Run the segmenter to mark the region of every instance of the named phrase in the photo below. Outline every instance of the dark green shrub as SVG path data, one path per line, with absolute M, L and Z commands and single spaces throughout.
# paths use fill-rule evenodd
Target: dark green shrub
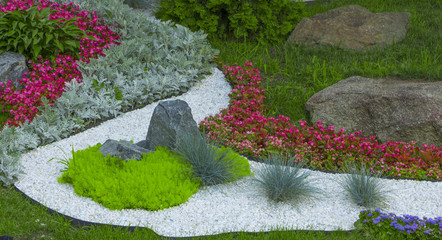
M 159 9 L 156 11 L 155 16 L 160 19 L 165 21 L 170 20 L 176 23 L 187 27 L 193 31 L 203 30 L 208 35 L 209 39 L 225 39 L 228 37 L 236 38 L 241 40 L 245 38 L 259 41 L 265 43 L 280 43 L 286 40 L 290 33 L 305 14 L 304 7 L 305 3 L 288 0 L 181 0 L 161 0 Z
M 219 148 L 208 143 L 203 133 L 203 136 L 197 137 L 190 135 L 182 136 L 179 140 L 176 147 L 176 152 L 182 156 L 183 162 L 188 163 L 192 166 L 192 171 L 194 176 L 201 180 L 202 184 L 207 186 L 225 183 L 234 181 L 240 178 L 251 174 L 250 167 L 248 160 L 228 148 L 222 147 Z
M 22 54 L 28 59 L 36 60 L 41 55 L 44 59 L 48 58 L 52 60 L 59 55 L 59 50 L 63 53 L 79 58 L 80 38 L 86 37 L 90 39 L 95 39 L 94 37 L 85 35 L 87 34 L 73 23 L 78 17 L 71 18 L 60 23 L 60 19 L 53 19 L 49 20 L 49 16 L 52 12 L 57 11 L 47 7 L 38 11 L 38 5 L 34 5 L 25 10 L 21 9 L 8 12 L 0 12 L 0 52 L 7 51 L 17 52 Z
M 72 150 L 72 159 L 61 161 L 67 166 L 58 182 L 72 184 L 76 194 L 86 197 L 91 197 L 95 201 L 110 209 L 123 209 L 127 208 L 153 210 L 160 210 L 181 204 L 187 201 L 190 196 L 197 192 L 200 182 L 191 178 L 189 166 L 181 162 L 178 155 L 167 150 L 167 148 L 157 148 L 155 152 L 144 155 L 141 161 L 133 160 L 127 162 L 123 161 L 116 157 L 103 157 L 103 155 L 99 150 L 101 143 L 83 150 L 77 151 Z

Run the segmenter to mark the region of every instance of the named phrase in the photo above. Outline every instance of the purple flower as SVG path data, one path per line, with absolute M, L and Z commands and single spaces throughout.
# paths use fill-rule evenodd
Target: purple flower
M 429 233 L 433 230 L 429 229 L 423 232 L 423 233 L 427 234 L 431 234 Z
M 378 217 L 374 219 L 373 220 L 373 224 L 375 224 L 375 225 L 381 221 L 382 220 Z
M 435 219 L 430 218 L 426 220 L 426 223 L 431 224 L 436 224 L 437 223 L 436 219 Z
M 412 225 L 405 225 L 404 228 L 407 229 L 413 230 L 413 232 L 416 231 L 417 227 L 418 226 L 414 224 Z
M 394 227 L 399 230 L 402 231 L 406 230 L 405 229 L 402 225 L 398 224 L 394 224 Z
M 368 216 L 369 217 L 370 217 L 374 214 L 370 213 L 366 215 Z
M 404 216 L 403 222 L 404 221 L 406 223 L 413 223 L 415 221 L 420 221 L 420 220 L 417 216 L 405 215 Z

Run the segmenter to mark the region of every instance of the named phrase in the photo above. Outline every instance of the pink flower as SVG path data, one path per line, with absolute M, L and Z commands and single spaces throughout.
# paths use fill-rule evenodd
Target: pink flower
M 297 152 L 296 161 L 307 160 L 310 167 L 331 170 L 336 170 L 340 168 L 346 159 L 350 158 L 359 161 L 363 164 L 368 166 L 374 171 L 383 171 L 389 175 L 395 176 L 416 177 L 416 172 L 426 171 L 428 177 L 438 179 L 442 178 L 442 172 L 440 164 L 442 156 L 442 149 L 423 145 L 422 149 L 413 146 L 414 142 L 409 144 L 389 142 L 385 144 L 379 144 L 372 135 L 369 139 L 359 137 L 362 131 L 355 132 L 349 135 L 344 135 L 345 129 L 341 128 L 339 132 L 335 132 L 333 126 L 324 126 L 323 122 L 319 121 L 310 128 L 305 121 L 299 121 L 299 129 L 289 123 L 289 118 L 280 115 L 277 119 L 271 117 L 267 118 L 262 114 L 266 109 L 264 103 L 264 95 L 260 88 L 261 79 L 257 70 L 251 68 L 252 65 L 247 61 L 243 68 L 236 66 L 223 66 L 222 62 L 218 61 L 234 86 L 230 95 L 231 99 L 229 108 L 214 116 L 207 117 L 200 126 L 210 136 L 216 136 L 217 141 L 241 153 L 258 157 L 266 156 L 270 151 L 289 152 Z M 422 160 L 421 150 L 432 153 L 426 157 L 434 160 L 427 162 Z M 413 164 L 406 164 L 399 161 L 413 161 Z
M 5 7 L 0 7 L 0 11 L 5 12 L 12 11 L 18 9 L 26 9 L 37 3 L 40 9 L 47 7 L 57 10 L 48 17 L 51 19 L 69 19 L 73 17 L 79 17 L 75 23 L 80 29 L 92 31 L 91 34 L 98 39 L 97 41 L 86 39 L 81 39 L 80 54 L 83 58 L 77 59 L 67 55 L 60 55 L 53 62 L 45 61 L 40 56 L 36 63 L 29 61 L 29 73 L 21 80 L 21 84 L 26 87 L 22 90 L 16 90 L 12 84 L 7 84 L 5 89 L 0 92 L 0 104 L 12 107 L 10 112 L 11 118 L 6 121 L 10 126 L 16 126 L 25 121 L 31 121 L 38 113 L 37 107 L 42 105 L 41 97 L 44 96 L 49 100 L 49 104 L 53 105 L 54 101 L 60 96 L 64 90 L 65 83 L 75 78 L 77 81 L 81 81 L 81 72 L 77 70 L 78 64 L 75 62 L 79 60 L 88 63 L 90 58 L 95 58 L 99 56 L 103 56 L 103 49 L 107 48 L 111 45 L 116 44 L 120 36 L 109 30 L 109 26 L 104 26 L 99 23 L 100 21 L 94 12 L 80 11 L 78 7 L 72 3 L 60 5 L 46 0 L 26 0 L 22 1 L 15 0 L 8 1 Z

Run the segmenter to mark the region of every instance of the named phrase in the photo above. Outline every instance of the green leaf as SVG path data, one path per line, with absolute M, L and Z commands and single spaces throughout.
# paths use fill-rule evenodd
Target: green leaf
M 110 11 L 106 9 L 105 10 L 105 11 L 107 15 L 111 20 L 112 16 L 112 15 Z
M 16 29 L 19 22 L 18 21 L 14 21 L 12 24 L 12 29 Z
M 38 46 L 34 46 L 33 49 L 33 54 L 35 59 L 39 56 L 40 50 L 41 52 L 42 47 L 37 45 Z
M 12 37 L 15 33 L 15 31 L 11 29 L 11 30 L 6 33 L 5 32 L 5 36 Z
M 122 101 L 123 97 L 122 91 L 121 91 L 116 87 L 114 87 L 115 97 L 117 100 Z
M 32 40 L 33 39 L 29 39 L 26 35 L 23 39 L 24 43 L 24 48 L 29 48 L 27 47 L 31 44 Z
M 32 32 L 31 37 L 33 38 L 37 35 L 38 31 L 37 29 L 33 29 Z
M 23 45 L 19 45 L 18 50 L 18 52 L 23 53 L 24 52 L 24 48 Z
M 46 38 L 46 43 L 44 44 L 48 44 L 53 38 L 53 35 L 47 35 Z
M 93 36 L 89 35 L 88 34 L 87 39 L 97 41 L 97 39 Z
M 64 42 L 65 44 L 73 47 L 76 48 L 80 47 L 80 43 L 78 41 L 70 40 L 65 40 Z
M 37 44 L 43 39 L 41 38 L 33 38 L 32 42 L 33 40 L 33 43 L 34 47 L 35 45 L 39 45 Z
M 16 38 L 13 43 L 14 48 L 18 48 L 17 47 L 19 40 L 20 39 Z
M 28 9 L 30 18 L 33 22 L 34 21 L 38 11 L 38 7 L 35 5 L 33 6 Z
M 44 17 L 44 19 L 48 19 L 49 16 L 52 11 L 51 12 L 51 8 L 48 7 L 46 8 L 41 9 L 40 14 L 40 16 Z
M 21 22 L 18 23 L 18 28 L 21 30 L 25 29 L 26 25 L 25 23 Z
M 55 45 L 59 48 L 57 49 L 59 49 L 63 52 L 64 52 L 64 48 L 62 44 L 61 44 L 59 40 L 55 39 L 57 40 L 54 40 Z

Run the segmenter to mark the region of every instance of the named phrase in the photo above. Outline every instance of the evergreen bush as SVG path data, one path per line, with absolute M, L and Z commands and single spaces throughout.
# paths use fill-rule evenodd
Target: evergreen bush
M 155 13 L 156 17 L 165 21 L 169 20 L 189 28 L 193 31 L 197 31 L 202 30 L 208 34 L 210 40 L 232 38 L 241 40 L 245 38 L 255 40 L 264 43 L 280 43 L 284 41 L 297 24 L 305 15 L 304 7 L 305 3 L 287 0 L 208 0 L 204 1 L 186 0 L 162 0 L 159 7 Z

